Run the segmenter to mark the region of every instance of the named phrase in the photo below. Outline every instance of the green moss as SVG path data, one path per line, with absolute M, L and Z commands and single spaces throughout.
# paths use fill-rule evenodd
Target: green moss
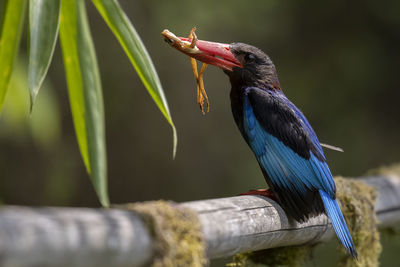
M 340 249 L 343 255 L 339 263 L 339 266 L 353 267 L 370 266 L 379 266 L 379 257 L 382 250 L 379 233 L 377 229 L 377 219 L 374 210 L 374 206 L 377 195 L 375 189 L 360 181 L 352 179 L 344 179 L 338 176 L 335 180 L 337 191 L 337 197 L 341 204 L 341 209 L 345 217 L 358 253 L 358 260 L 354 260 L 346 252 L 342 245 Z
M 269 249 L 245 253 L 241 253 L 237 254 L 233 257 L 233 262 L 226 265 L 232 267 L 247 266 L 245 267 L 268 266 L 274 267 L 277 266 L 282 266 L 299 267 L 304 266 L 307 261 L 311 259 L 312 251 L 313 246 L 309 245 L 302 246 L 293 246 Z
M 392 175 L 395 177 L 400 177 L 400 164 L 396 163 L 398 164 L 395 164 L 384 166 L 374 169 L 368 171 L 366 175 L 370 176 L 377 175 Z
M 141 215 L 146 222 L 154 238 L 155 254 L 152 266 L 157 267 L 168 267 L 193 266 L 195 267 L 207 265 L 207 261 L 205 251 L 205 245 L 199 221 L 195 212 L 185 208 L 179 207 L 173 202 L 160 200 L 156 201 L 128 204 L 118 207 L 134 211 Z

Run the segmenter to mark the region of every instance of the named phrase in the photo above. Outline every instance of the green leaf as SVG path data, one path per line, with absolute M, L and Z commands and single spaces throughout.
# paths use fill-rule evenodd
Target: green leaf
M 149 55 L 137 32 L 126 15 L 121 8 L 116 0 L 92 0 L 92 1 L 120 43 L 137 72 L 146 88 L 158 107 L 173 129 L 173 138 L 174 142 L 173 147 L 173 157 L 176 154 L 177 138 L 176 128 L 175 127 L 170 114 L 167 102 L 159 78 Z
M 57 38 L 59 25 L 60 5 L 60 0 L 30 0 L 29 13 L 30 34 L 29 61 L 29 80 L 31 107 L 31 112 L 36 97 L 49 68 Z
M 17 57 L 21 35 L 23 27 L 24 17 L 26 5 L 27 0 L 12 0 L 7 2 L 5 9 L 4 17 L 2 23 L 2 27 L 0 43 L 0 111 L 1 111 L 4 101 L 8 87 L 15 59 Z
M 85 7 L 85 1 L 79 0 L 62 0 L 61 5 L 60 30 L 60 35 L 69 92 L 70 102 L 75 129 L 81 153 L 88 172 L 91 176 L 92 182 L 102 205 L 109 206 L 109 202 L 107 189 L 106 150 L 105 141 L 104 110 L 100 79 L 94 47 L 87 19 Z
M 8 2 L 10 0 L 3 0 L 3 1 L 0 5 L 1 5 L 0 10 L 0 33 L 1 35 L 1 31 L 4 20 L 5 15 L 6 11 L 6 6 L 7 8 Z

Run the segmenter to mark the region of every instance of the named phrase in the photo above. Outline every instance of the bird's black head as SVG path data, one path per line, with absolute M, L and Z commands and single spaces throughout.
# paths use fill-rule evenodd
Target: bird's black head
M 275 66 L 269 57 L 261 50 L 253 46 L 242 43 L 234 43 L 230 45 L 230 51 L 240 63 L 242 67 L 233 67 L 232 70 L 223 70 L 229 76 L 232 86 L 253 86 L 261 88 L 266 88 L 276 90 L 280 90 L 280 87 L 276 72 Z

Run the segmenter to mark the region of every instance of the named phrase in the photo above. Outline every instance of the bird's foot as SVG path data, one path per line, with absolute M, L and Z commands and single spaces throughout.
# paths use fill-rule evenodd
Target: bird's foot
M 247 192 L 242 193 L 239 195 L 260 195 L 271 199 L 275 201 L 278 201 L 275 195 L 272 191 L 273 190 L 267 189 L 259 189 L 257 190 L 251 190 Z

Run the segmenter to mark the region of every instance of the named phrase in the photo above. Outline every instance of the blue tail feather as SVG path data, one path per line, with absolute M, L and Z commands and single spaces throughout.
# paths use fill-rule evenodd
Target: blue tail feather
M 332 225 L 339 239 L 349 253 L 355 258 L 357 258 L 357 253 L 353 241 L 342 213 L 340 209 L 336 200 L 331 198 L 325 191 L 319 190 L 320 195 L 324 205 L 326 211 L 332 223 Z

